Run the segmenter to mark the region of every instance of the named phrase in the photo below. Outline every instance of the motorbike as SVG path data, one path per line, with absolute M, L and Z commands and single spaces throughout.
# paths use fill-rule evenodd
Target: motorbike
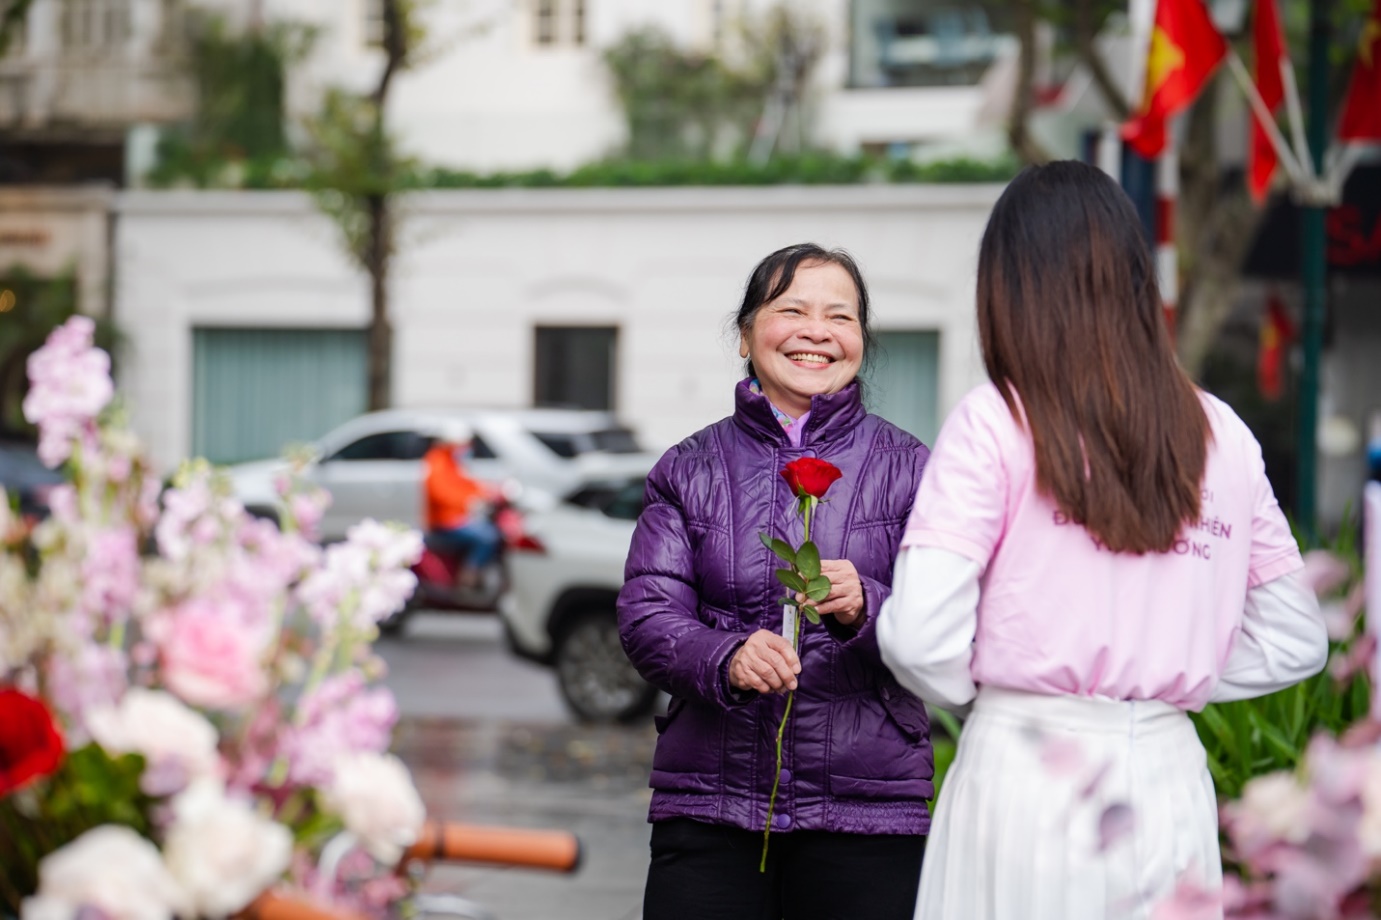
M 465 555 L 443 547 L 429 534 L 424 537 L 423 554 L 411 568 L 418 581 L 417 588 L 405 606 L 379 624 L 380 632 L 391 635 L 401 632 L 410 616 L 419 610 L 481 614 L 496 613 L 501 599 L 508 587 L 504 555 L 527 538 L 517 503 L 522 488 L 514 481 L 506 481 L 495 490 L 484 513 L 499 532 L 500 542 L 494 557 L 480 569 L 477 585 L 469 586 L 459 584 L 458 575 L 465 562 Z

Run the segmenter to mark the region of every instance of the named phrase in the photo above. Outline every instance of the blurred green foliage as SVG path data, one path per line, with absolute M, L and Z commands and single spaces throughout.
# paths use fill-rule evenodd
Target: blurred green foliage
M 933 813 L 943 782 L 957 754 L 957 742 L 961 729 L 960 720 L 953 714 L 946 710 L 935 707 L 928 707 L 931 727 L 931 739 L 933 759 L 933 794 L 927 804 Z
M 1210 705 L 1192 717 L 1208 756 L 1208 763 L 1219 797 L 1238 798 L 1247 780 L 1272 771 L 1295 769 L 1302 759 L 1311 737 L 1322 731 L 1337 736 L 1369 714 L 1372 681 L 1365 666 L 1340 682 L 1327 669 L 1315 677 L 1273 694 L 1250 700 Z M 1355 517 L 1350 517 L 1336 536 L 1320 547 L 1347 565 L 1348 577 L 1332 597 L 1320 599 L 1323 604 L 1336 604 L 1363 584 L 1364 573 L 1358 538 L 1360 527 Z M 1359 614 L 1346 638 L 1330 643 L 1331 662 L 1345 656 L 1362 639 L 1365 617 Z
M 668 36 L 653 27 L 631 31 L 604 52 L 604 59 L 625 114 L 628 131 L 626 154 L 632 160 L 695 160 L 711 158 L 723 145 L 741 149 L 760 110 L 772 76 L 764 69 L 732 68 L 719 57 L 681 48 Z
M 145 763 L 139 754 L 109 755 L 96 744 L 89 744 L 67 753 L 55 773 L 35 781 L 39 794 L 16 793 L 0 798 L 0 916 L 19 916 L 22 898 L 37 889 L 39 863 L 43 856 L 73 841 L 87 831 L 107 823 L 127 827 L 146 837 L 152 833 L 147 816 L 153 801 L 139 786 Z
M 438 189 L 816 185 L 849 185 L 867 183 L 1006 183 L 1021 169 L 1015 157 L 1005 156 L 987 160 L 967 157 L 946 158 L 927 162 L 812 152 L 794 156 L 778 156 L 760 165 L 741 158 L 723 162 L 700 160 L 651 160 L 611 159 L 589 164 L 565 173 L 544 169 L 525 171 L 479 173 L 440 167 L 428 168 L 415 161 L 399 160 L 395 191 Z M 304 160 L 290 156 L 243 161 L 237 171 L 238 187 L 250 189 L 320 189 L 331 185 Z M 343 136 L 342 122 L 333 116 L 318 127 L 319 155 L 338 157 L 337 168 L 355 171 L 362 180 L 370 178 L 359 156 L 333 144 L 330 138 Z
M 265 181 L 263 171 L 283 170 L 292 155 L 286 131 L 285 92 L 288 68 L 306 55 L 315 34 L 308 27 L 287 23 L 239 32 L 230 31 L 219 17 L 198 17 L 192 29 L 189 65 L 199 101 L 192 120 L 168 129 L 160 139 L 157 167 L 145 178 L 154 187 L 186 184 L 198 187 L 241 187 Z
M 811 152 L 795 156 L 777 156 L 761 164 L 742 159 L 720 162 L 709 160 L 608 160 L 583 166 L 563 175 L 546 170 L 523 172 L 480 174 L 437 168 L 416 176 L 417 188 L 586 187 L 725 186 L 754 186 L 792 184 L 809 185 L 904 182 L 921 183 L 960 183 L 1007 182 L 1021 168 L 1013 156 L 989 160 L 957 158 L 921 163 L 905 160 Z
M 4 54 L 19 35 L 25 24 L 29 9 L 33 4 L 33 0 L 0 0 L 0 55 Z

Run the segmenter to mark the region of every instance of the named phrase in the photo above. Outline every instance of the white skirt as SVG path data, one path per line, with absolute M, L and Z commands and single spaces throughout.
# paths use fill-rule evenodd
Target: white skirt
M 957 755 L 941 791 L 923 865 L 916 920 L 1145 920 L 1183 877 L 1211 890 L 1222 886 L 1215 793 L 1202 746 L 1188 717 L 1176 707 L 1156 701 L 1119 701 L 1033 694 L 983 687 L 961 734 Z

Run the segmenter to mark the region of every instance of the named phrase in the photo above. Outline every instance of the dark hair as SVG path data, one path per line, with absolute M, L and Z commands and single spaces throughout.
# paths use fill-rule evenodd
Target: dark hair
M 741 334 L 747 333 L 751 328 L 757 312 L 762 306 L 775 300 L 790 288 L 797 270 L 803 264 L 825 263 L 838 265 L 846 271 L 852 279 L 858 295 L 858 313 L 865 363 L 873 345 L 867 289 L 860 270 L 851 255 L 841 249 L 828 250 L 814 243 L 800 243 L 777 250 L 760 261 L 751 274 L 745 288 L 743 300 L 732 320 L 735 330 Z M 750 357 L 745 363 L 746 376 L 757 376 Z
M 1195 388 L 1178 364 L 1165 323 L 1151 255 L 1134 207 L 1118 185 L 1096 167 L 1064 160 L 1027 168 L 1010 183 L 995 205 L 982 240 L 978 270 L 977 314 L 985 368 L 1018 421 L 1028 426 L 1034 442 L 1037 488 L 1111 551 L 1138 553 L 1170 550 L 1185 523 L 1198 519 L 1210 428 Z

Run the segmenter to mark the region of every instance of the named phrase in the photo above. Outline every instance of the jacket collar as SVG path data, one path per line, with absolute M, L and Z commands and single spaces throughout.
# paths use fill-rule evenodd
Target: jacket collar
M 866 414 L 858 381 L 853 381 L 837 393 L 812 396 L 810 414 L 800 441 L 803 449 L 815 443 L 831 441 L 854 428 Z M 750 388 L 751 378 L 746 378 L 738 383 L 735 389 L 734 423 L 753 436 L 782 447 L 790 447 L 790 440 L 785 430 L 772 413 L 771 404 L 765 395 L 752 392 Z

